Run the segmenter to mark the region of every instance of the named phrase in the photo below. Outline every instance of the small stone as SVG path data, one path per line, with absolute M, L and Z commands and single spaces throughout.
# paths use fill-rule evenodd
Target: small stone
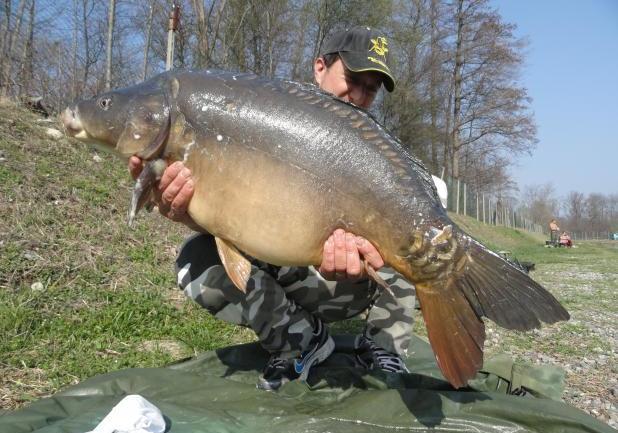
M 103 160 L 98 154 L 94 154 L 93 158 L 92 158 L 94 162 L 99 163 L 103 161 Z
M 44 290 L 44 286 L 43 283 L 39 282 L 36 282 L 32 284 L 30 288 L 33 291 L 39 292 Z
M 64 134 L 60 131 L 54 128 L 46 128 L 45 133 L 46 131 L 46 135 L 53 139 L 57 139 L 56 140 L 61 138 L 64 137 Z
M 34 261 L 38 259 L 38 255 L 35 253 L 31 251 L 25 251 L 23 257 L 27 260 Z

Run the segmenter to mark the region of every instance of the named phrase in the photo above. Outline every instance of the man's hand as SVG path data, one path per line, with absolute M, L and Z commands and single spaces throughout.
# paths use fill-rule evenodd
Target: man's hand
M 164 216 L 174 221 L 180 222 L 191 228 L 197 228 L 192 219 L 186 211 L 194 190 L 194 185 L 190 170 L 183 165 L 182 162 L 177 161 L 166 168 L 158 185 L 154 190 L 155 199 L 160 213 Z M 133 178 L 137 179 L 142 170 L 142 160 L 136 156 L 132 156 L 129 160 L 128 168 Z
M 360 258 L 365 260 L 373 269 L 377 270 L 384 266 L 384 261 L 374 246 L 367 240 L 359 236 L 346 232 L 342 229 L 337 229 L 327 240 L 324 245 L 322 262 L 318 270 L 323 277 L 328 280 L 334 280 L 357 279 L 364 276 L 364 268 Z

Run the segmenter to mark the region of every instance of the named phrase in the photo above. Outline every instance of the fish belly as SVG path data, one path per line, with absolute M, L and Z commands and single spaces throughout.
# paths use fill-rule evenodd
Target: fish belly
M 324 241 L 333 230 L 338 221 L 346 219 L 345 213 L 332 206 L 333 194 L 307 172 L 291 163 L 275 158 L 265 152 L 243 146 L 236 146 L 211 140 L 190 150 L 184 163 L 191 169 L 195 183 L 194 193 L 188 211 L 196 223 L 212 234 L 230 241 L 247 254 L 269 263 L 277 265 L 307 265 L 320 263 Z

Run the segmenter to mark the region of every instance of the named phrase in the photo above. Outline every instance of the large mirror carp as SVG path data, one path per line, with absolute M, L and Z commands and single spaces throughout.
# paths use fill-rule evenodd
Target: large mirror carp
M 132 201 L 130 220 L 150 196 L 150 191 L 167 164 L 180 159 L 191 170 L 195 183 L 194 194 L 187 211 L 197 224 L 216 237 L 219 252 L 229 276 L 239 289 L 244 290 L 251 266 L 243 253 L 275 265 L 319 265 L 325 240 L 338 227 L 367 238 L 378 250 L 386 263 L 414 284 L 437 362 L 446 379 L 455 387 L 463 387 L 482 365 L 485 334 L 483 316 L 508 329 L 527 330 L 570 318 L 567 312 L 552 295 L 530 277 L 470 237 L 450 220 L 440 202 L 431 178 L 425 167 L 365 111 L 309 86 L 283 80 L 272 81 L 245 74 L 237 75 L 215 71 L 191 72 L 166 72 L 138 85 L 106 93 L 66 109 L 62 117 L 65 129 L 70 136 L 104 146 L 127 158 L 135 154 L 148 161 L 137 182 Z

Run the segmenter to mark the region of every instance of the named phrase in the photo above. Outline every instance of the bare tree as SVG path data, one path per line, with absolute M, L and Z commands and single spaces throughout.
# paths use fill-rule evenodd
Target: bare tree
M 572 191 L 566 196 L 565 203 L 565 210 L 571 230 L 585 230 L 584 217 L 586 205 L 584 195 L 580 192 Z
M 452 126 L 450 132 L 450 143 L 452 155 L 451 169 L 454 177 L 466 177 L 467 168 L 462 166 L 462 150 L 468 146 L 481 146 L 488 152 L 494 153 L 507 152 L 511 155 L 530 152 L 536 144 L 536 127 L 529 109 L 530 99 L 526 94 L 526 90 L 517 84 L 517 76 L 522 60 L 521 51 L 525 43 L 515 38 L 513 32 L 514 26 L 503 23 L 499 15 L 487 5 L 487 0 L 458 0 L 455 15 L 456 41 L 454 49 L 454 57 L 452 85 L 453 91 L 453 105 Z
M 153 19 L 155 5 L 153 1 L 151 1 L 149 7 L 148 16 L 146 24 L 146 35 L 144 45 L 143 55 L 142 80 L 145 80 L 147 76 L 148 66 L 148 59 L 152 33 Z
M 16 64 L 16 48 L 20 37 L 21 27 L 27 2 L 26 0 L 20 0 L 15 17 L 15 22 L 11 26 L 11 1 L 7 0 L 5 4 L 6 21 L 5 22 L 2 46 L 2 51 L 0 61 L 0 94 L 7 97 L 11 92 L 14 82 L 12 76 L 12 69 L 15 62 Z
M 452 150 L 452 177 L 459 178 L 459 162 L 461 146 L 460 142 L 461 124 L 460 117 L 462 94 L 462 84 L 463 54 L 463 35 L 465 23 L 464 14 L 464 0 L 457 0 L 457 11 L 455 16 L 456 26 L 455 61 L 453 71 L 453 128 L 450 135 L 450 146 Z
M 29 15 L 27 37 L 26 43 L 24 45 L 20 68 L 21 84 L 18 91 L 18 98 L 21 98 L 25 95 L 30 95 L 30 89 L 33 78 L 34 43 L 34 33 L 35 9 L 36 1 L 32 0 L 29 10 Z
M 522 195 L 522 200 L 523 206 L 531 217 L 534 222 L 541 225 L 546 226 L 552 218 L 558 217 L 560 209 L 559 202 L 552 184 L 526 186 Z

